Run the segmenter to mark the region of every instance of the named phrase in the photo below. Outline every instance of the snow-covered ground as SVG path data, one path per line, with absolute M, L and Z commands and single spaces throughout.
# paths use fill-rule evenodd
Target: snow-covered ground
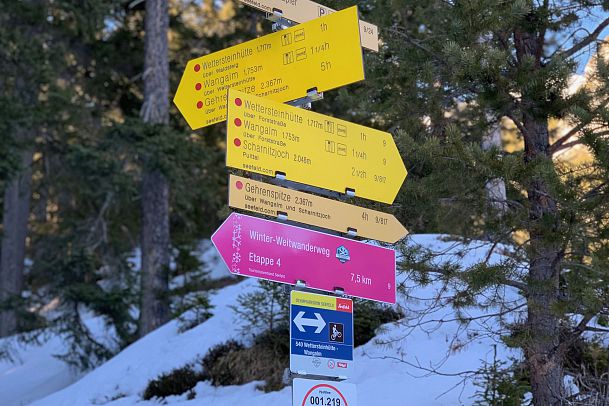
M 454 312 L 448 307 L 427 309 L 447 292 L 436 284 L 420 288 L 403 276 L 401 281 L 410 287 L 408 297 L 401 297 L 400 303 L 407 315 L 403 323 L 385 326 L 375 339 L 355 350 L 356 375 L 351 381 L 357 385 L 359 405 L 472 405 L 476 387 L 460 373 L 478 370 L 484 362 L 493 362 L 495 344 L 498 358 L 505 359 L 510 353 L 489 334 L 484 333 L 490 327 L 475 318 L 482 313 L 473 311 L 464 315 L 473 319 L 467 326 L 456 321 Z M 20 358 L 16 364 L 0 361 L 0 405 L 7 406 L 32 404 L 37 406 L 136 405 L 159 405 L 159 400 L 143 401 L 142 394 L 148 382 L 161 374 L 191 362 L 205 354 L 209 348 L 228 339 L 240 337 L 238 321 L 229 306 L 235 305 L 238 295 L 256 289 L 258 281 L 249 279 L 217 291 L 211 297 L 213 317 L 193 329 L 179 333 L 177 321 L 172 321 L 131 345 L 103 365 L 81 377 L 52 355 L 64 351 L 59 337 L 54 337 L 41 347 L 32 346 L 20 347 L 16 351 Z M 214 388 L 207 382 L 199 382 L 195 388 L 196 398 L 188 400 L 185 395 L 167 398 L 164 404 L 201 406 L 230 405 L 266 406 L 291 404 L 291 388 L 267 394 L 256 390 L 256 382 L 240 386 Z M 491 262 L 501 261 L 499 253 L 489 253 L 490 246 L 479 242 L 467 245 L 443 240 L 437 235 L 416 235 L 409 238 L 409 243 L 443 254 L 437 261 L 456 261 L 465 266 L 489 257 Z M 201 256 L 214 277 L 227 276 L 211 245 L 204 243 L 201 247 Z M 516 297 L 515 292 L 500 292 L 508 296 Z

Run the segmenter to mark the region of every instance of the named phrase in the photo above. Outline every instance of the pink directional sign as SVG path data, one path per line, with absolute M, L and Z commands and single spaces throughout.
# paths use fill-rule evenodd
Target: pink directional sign
M 305 281 L 308 288 L 330 291 L 340 288 L 348 295 L 394 304 L 396 300 L 395 277 L 395 254 L 393 250 L 348 239 L 250 216 L 232 213 L 214 234 L 212 240 L 231 273 L 295 285 L 298 280 Z

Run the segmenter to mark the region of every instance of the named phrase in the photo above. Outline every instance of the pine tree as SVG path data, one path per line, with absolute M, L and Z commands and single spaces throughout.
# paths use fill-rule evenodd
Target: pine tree
M 71 0 L 43 1 L 45 7 L 31 8 L 32 2 L 4 2 L 0 18 L 11 23 L 0 25 L 0 70 L 3 74 L 0 80 L 0 183 L 1 190 L 20 168 L 20 153 L 24 146 L 33 147 L 35 158 L 32 163 L 32 203 L 29 210 L 23 210 L 29 219 L 29 237 L 25 255 L 33 261 L 24 274 L 24 296 L 18 290 L 5 304 L 16 316 L 22 340 L 43 339 L 49 330 L 61 333 L 69 349 L 61 358 L 81 368 L 92 368 L 137 338 L 137 323 L 131 312 L 140 305 L 141 282 L 131 259 L 139 245 L 142 172 L 144 168 L 162 171 L 171 187 L 169 198 L 171 235 L 171 244 L 181 250 L 196 246 L 201 238 L 208 237 L 221 220 L 219 212 L 225 202 L 226 180 L 222 147 L 223 130 L 220 125 L 195 135 L 185 124 L 173 106 L 168 123 L 163 125 L 144 123 L 139 114 L 144 100 L 145 2 L 125 2 L 121 0 L 90 0 L 77 8 Z M 234 2 L 210 3 L 203 9 L 196 2 L 168 1 L 169 29 L 169 89 L 175 89 L 188 59 L 238 42 L 255 34 L 258 21 L 245 11 L 236 9 Z M 107 330 L 116 332 L 115 342 L 100 341 L 88 330 L 86 321 L 91 315 L 100 316 L 107 324 Z M 29 104 L 14 94 L 16 77 L 34 84 L 37 100 Z M 13 25 L 32 21 L 44 33 L 37 38 L 22 36 L 18 44 L 14 38 L 20 34 Z M 36 138 L 29 144 L 19 143 L 14 130 L 36 128 Z M 173 306 L 172 312 L 181 310 L 174 296 L 184 294 L 183 290 L 167 293 L 164 299 Z M 30 79 L 18 69 L 35 66 L 36 77 Z M 50 303 L 54 312 L 43 313 Z M 236 13 L 243 13 L 245 18 L 232 18 Z M 178 272 L 183 258 L 177 257 Z
M 569 88 L 571 75 L 576 72 L 578 56 L 600 42 L 599 34 L 609 25 L 609 17 L 593 19 L 594 15 L 607 15 L 609 3 L 584 1 L 549 2 L 481 0 L 467 1 L 424 1 L 405 0 L 388 2 L 368 1 L 362 6 L 366 18 L 380 25 L 384 43 L 378 55 L 368 55 L 369 73 L 366 84 L 355 90 L 356 99 L 343 93 L 337 98 L 358 118 L 372 117 L 375 126 L 393 130 L 410 174 L 395 204 L 396 213 L 412 231 L 457 233 L 470 238 L 491 238 L 492 243 L 517 244 L 513 261 L 491 268 L 484 262 L 458 272 L 438 266 L 411 268 L 411 277 L 426 283 L 434 276 L 466 288 L 455 294 L 455 307 L 486 305 L 478 295 L 495 286 L 507 286 L 519 292 L 526 305 L 525 322 L 507 326 L 513 331 L 507 342 L 524 350 L 535 405 L 557 405 L 563 400 L 564 357 L 571 344 L 586 331 L 608 332 L 594 325 L 608 314 L 607 265 L 607 146 L 609 84 L 606 61 L 599 60 L 593 75 L 597 85 L 574 92 Z M 505 116 L 515 128 L 523 147 L 509 152 L 495 148 L 485 151 L 479 146 L 491 127 L 500 123 Z M 496 217 L 484 194 L 485 185 L 493 179 L 504 179 L 507 189 L 507 213 Z M 590 157 L 585 165 L 574 165 L 557 158 L 558 151 L 581 144 Z M 558 120 L 568 123 L 571 130 L 561 134 L 553 131 L 552 122 Z M 584 35 L 577 31 L 586 17 L 597 25 Z M 520 261 L 527 263 L 524 272 Z
M 44 46 L 50 35 L 49 27 L 45 23 L 47 8 L 46 2 L 41 0 L 31 0 L 17 3 L 2 4 L 0 15 L 0 43 L 2 47 L 0 54 L 0 70 L 2 74 L 0 81 L 0 90 L 6 114 L 0 118 L 3 122 L 2 129 L 8 141 L 4 146 L 11 156 L 7 161 L 9 165 L 12 161 L 16 170 L 6 180 L 3 190 L 2 236 L 0 250 L 0 337 L 14 334 L 18 329 L 18 308 L 22 305 L 21 295 L 24 283 L 24 266 L 30 209 L 32 176 L 32 165 L 35 139 L 43 126 L 40 117 L 43 107 L 40 98 L 42 86 L 49 78 L 50 53 Z

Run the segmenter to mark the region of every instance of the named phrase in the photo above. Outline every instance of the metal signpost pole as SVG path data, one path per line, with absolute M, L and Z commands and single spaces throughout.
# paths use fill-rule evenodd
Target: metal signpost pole
M 307 288 L 306 280 L 298 280 L 295 286 L 286 285 L 286 292 L 290 297 L 290 365 L 284 373 L 284 383 L 293 385 L 292 404 L 301 396 L 293 390 L 296 384 L 298 389 L 302 386 L 307 386 L 307 381 L 297 377 L 306 376 L 309 364 L 306 355 L 295 355 L 296 343 L 303 345 L 301 341 L 293 339 L 292 331 L 295 323 L 300 333 L 305 333 L 305 325 L 316 327 L 315 334 L 320 335 L 326 330 L 326 324 L 320 313 L 315 313 L 317 324 L 311 324 L 311 319 L 303 319 L 304 312 L 299 312 L 294 318 L 293 313 L 293 305 L 294 297 L 314 291 Z M 324 93 L 317 93 L 317 88 L 307 90 L 307 95 L 299 99 L 288 101 L 288 105 L 310 110 L 313 102 L 323 99 Z M 273 13 L 267 13 L 267 18 L 273 22 L 273 32 L 280 31 L 297 24 L 285 19 L 280 11 L 273 9 Z M 350 360 L 342 360 L 340 366 L 350 366 L 349 372 L 353 371 L 353 301 L 342 299 L 349 302 L 350 316 L 351 314 L 350 326 L 345 323 L 350 329 L 351 344 L 350 353 L 346 355 Z M 328 373 L 319 372 L 317 375 L 333 381 L 345 380 L 347 376 L 332 376 Z M 278 173 L 274 176 L 282 186 L 287 187 L 285 177 Z M 311 360 L 310 365 L 321 367 L 323 362 L 316 356 Z M 330 370 L 329 365 L 339 365 L 332 360 L 327 360 L 324 370 Z M 278 213 L 277 219 L 284 221 L 288 218 L 287 213 Z M 344 297 L 344 290 L 338 288 L 334 291 L 338 297 Z M 311 192 L 324 193 L 323 189 L 309 187 Z M 354 385 L 351 389 L 351 398 L 356 398 Z M 303 404 L 310 395 L 308 389 L 303 398 Z M 292 184 L 292 189 L 297 189 L 297 184 Z M 299 357 L 300 364 L 296 362 L 296 357 Z M 318 354 L 318 352 L 311 351 L 311 353 Z M 344 332 L 341 337 L 344 341 Z M 322 295 L 314 295 L 322 298 Z M 301 370 L 297 368 L 304 366 Z M 295 202 L 300 199 L 294 199 Z M 230 96 L 228 102 L 230 103 Z
M 309 110 L 312 108 L 312 103 L 323 99 L 323 93 L 318 93 L 316 87 L 307 91 L 307 96 L 287 102 L 285 103 L 289 105 Z M 274 8 L 272 13 L 267 13 L 267 19 L 273 22 L 272 29 L 273 32 L 281 31 L 297 24 L 284 18 L 282 12 Z M 314 290 L 307 288 L 305 280 L 298 280 L 295 285 L 285 285 L 285 290 L 292 301 L 292 291 L 311 292 Z M 287 185 L 285 177 L 278 172 L 275 177 L 278 184 L 289 189 L 298 189 L 296 184 Z M 292 369 L 290 365 L 286 370 L 284 374 L 284 381 L 286 384 L 293 383 Z M 312 187 L 308 190 L 319 193 L 325 193 L 322 189 Z M 287 215 L 278 214 L 277 219 L 283 221 L 287 221 Z M 337 296 L 342 296 L 344 292 L 336 289 Z M 290 340 L 292 335 L 292 320 L 290 320 Z M 292 364 L 292 355 L 289 362 Z M 339 380 L 339 378 L 334 378 L 334 380 Z

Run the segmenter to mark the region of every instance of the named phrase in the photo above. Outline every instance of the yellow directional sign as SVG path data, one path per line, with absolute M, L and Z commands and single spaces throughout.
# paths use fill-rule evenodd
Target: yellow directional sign
M 353 192 L 358 196 L 386 203 L 392 203 L 407 174 L 406 170 L 391 134 L 306 110 L 275 102 L 231 89 L 228 96 L 227 139 L 227 166 L 274 177 L 280 174 L 289 180 L 344 193 Z
M 279 0 L 240 0 L 242 3 L 271 14 L 275 11 L 281 12 L 283 18 L 299 23 L 303 23 L 322 16 L 335 12 L 335 10 L 312 1 L 308 0 L 295 0 L 291 1 Z M 360 25 L 361 45 L 366 48 L 375 52 L 378 52 L 379 41 L 378 36 L 378 26 L 362 21 L 360 21 Z
M 232 88 L 280 102 L 284 102 L 307 96 L 307 91 L 314 88 L 321 92 L 359 81 L 364 79 L 363 57 L 359 37 L 359 23 L 356 6 L 271 34 L 189 61 L 176 92 L 174 102 L 192 129 L 196 129 L 226 120 L 226 90 Z
M 231 175 L 229 181 L 229 206 L 239 209 L 270 216 L 277 216 L 284 215 L 289 220 L 346 233 L 353 231 L 359 236 L 386 242 L 394 243 L 406 235 L 407 231 L 399 221 L 392 215 L 293 190 L 237 176 Z

